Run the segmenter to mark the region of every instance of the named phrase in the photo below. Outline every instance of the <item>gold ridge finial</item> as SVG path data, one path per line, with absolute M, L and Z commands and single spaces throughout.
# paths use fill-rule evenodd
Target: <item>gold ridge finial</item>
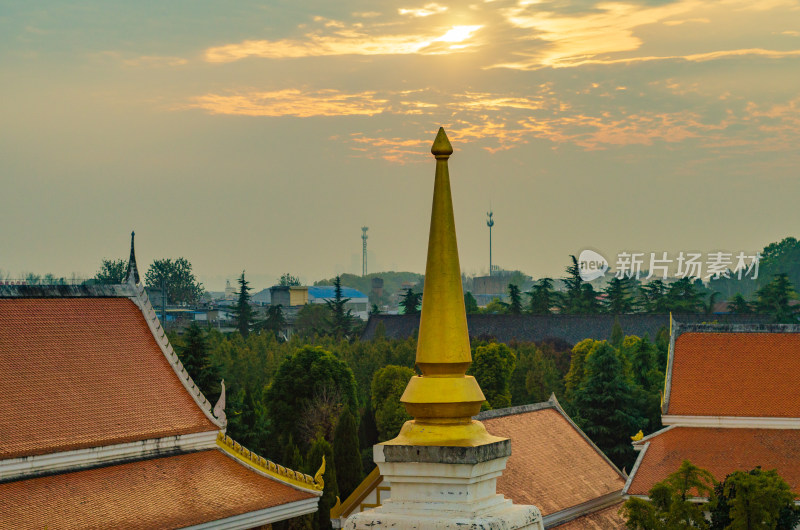
M 462 286 L 449 175 L 448 160 L 453 151 L 444 129 L 440 128 L 431 150 L 436 159 L 436 168 L 426 268 L 416 359 L 416 364 L 423 375 L 412 377 L 401 399 L 410 415 L 416 418 L 404 425 L 398 437 L 385 443 L 395 445 L 476 446 L 501 440 L 488 434 L 482 424 L 470 418 L 478 413 L 485 398 L 476 380 L 465 373 L 472 362 Z
M 440 127 L 431 149 L 431 153 L 436 156 L 437 159 L 441 157 L 447 159 L 453 152 L 453 148 L 447 137 L 443 127 Z

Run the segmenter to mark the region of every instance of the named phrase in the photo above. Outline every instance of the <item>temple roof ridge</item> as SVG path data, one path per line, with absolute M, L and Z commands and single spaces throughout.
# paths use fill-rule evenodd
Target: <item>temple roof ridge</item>
M 226 435 L 223 431 L 219 431 L 217 438 L 217 445 L 220 450 L 237 461 L 262 474 L 296 488 L 311 492 L 317 495 L 322 495 L 324 484 L 321 477 L 326 465 L 324 457 L 320 468 L 314 477 L 282 466 L 253 452 Z

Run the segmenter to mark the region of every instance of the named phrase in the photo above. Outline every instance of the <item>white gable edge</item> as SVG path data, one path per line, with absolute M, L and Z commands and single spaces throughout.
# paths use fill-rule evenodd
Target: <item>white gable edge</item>
M 590 500 L 585 502 L 542 517 L 545 528 L 549 529 L 603 509 L 618 503 L 624 500 L 621 489 Z
M 178 357 L 171 345 L 151 303 L 143 285 L 133 285 L 136 296 L 130 298 L 141 311 L 156 342 L 183 385 L 202 411 L 210 421 L 221 429 L 225 429 L 226 423 L 215 417 L 212 412 L 212 405 L 206 398 L 195 384 Z
M 310 498 L 239 515 L 186 527 L 189 530 L 243 530 L 316 512 L 318 508 L 319 496 Z
M 82 449 L 0 460 L 0 480 L 21 479 L 25 477 L 64 471 L 75 471 L 95 466 L 156 457 L 170 454 L 216 448 L 217 430 L 205 432 L 188 434 Z
M 636 461 L 627 479 L 622 491 L 622 496 L 627 496 L 627 493 L 638 470 L 640 465 L 644 458 L 646 452 L 650 444 L 649 440 L 642 446 L 635 448 L 639 449 L 639 453 Z
M 661 424 L 679 427 L 734 428 L 779 429 L 800 429 L 800 418 L 782 417 L 759 417 L 715 416 L 663 415 Z

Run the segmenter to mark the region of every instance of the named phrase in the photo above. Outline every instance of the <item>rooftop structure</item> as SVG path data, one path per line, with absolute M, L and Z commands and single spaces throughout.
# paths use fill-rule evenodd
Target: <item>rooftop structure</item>
M 170 344 L 139 280 L 132 248 L 127 284 L 98 286 L 0 286 L 0 386 L 5 389 L 0 422 L 0 528 L 181 528 L 199 524 L 206 528 L 249 528 L 316 511 L 322 487 L 321 480 L 283 468 L 251 452 L 225 435 L 225 385 L 215 407 L 195 385 Z
M 502 476 L 497 479 L 497 491 L 519 504 L 534 504 L 541 509 L 545 528 L 623 528 L 625 523 L 618 513 L 623 500 L 621 494 L 626 478 L 573 422 L 560 406 L 554 395 L 547 402 L 482 412 L 477 417 L 492 435 L 510 438 L 514 448 Z M 381 504 L 392 497 L 392 484 L 376 469 L 347 499 L 332 510 L 331 516 L 335 526 L 340 527 L 349 515 Z
M 661 422 L 668 427 L 634 442 L 639 455 L 625 489 L 627 495 L 645 496 L 654 484 L 676 470 L 684 459 L 709 470 L 718 481 L 735 470 L 750 470 L 757 466 L 767 469 L 776 469 L 800 498 L 800 364 L 800 325 L 689 325 L 676 323 L 673 327 Z
M 458 254 L 448 166 L 448 160 L 453 151 L 444 129 L 440 128 L 431 150 L 436 160 L 436 167 L 427 260 L 416 364 L 423 375 L 412 377 L 400 399 L 413 419 L 405 423 L 396 438 L 374 446 L 374 458 L 381 474 L 393 485 L 392 498 L 378 507 L 350 515 L 343 527 L 354 530 L 390 527 L 397 529 L 442 528 L 460 526 L 474 528 L 543 529 L 541 514 L 535 506 L 516 505 L 496 492 L 496 484 L 511 453 L 509 440 L 491 435 L 481 422 L 471 419 L 478 413 L 485 398 L 476 380 L 466 374 L 471 357 Z

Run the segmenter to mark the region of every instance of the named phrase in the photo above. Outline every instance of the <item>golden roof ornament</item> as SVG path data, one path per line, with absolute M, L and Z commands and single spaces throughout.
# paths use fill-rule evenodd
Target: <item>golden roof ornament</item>
M 462 286 L 448 167 L 448 160 L 453 150 L 443 128 L 440 128 L 431 149 L 436 161 L 435 179 L 428 249 L 416 359 L 416 364 L 422 375 L 412 377 L 400 400 L 414 419 L 405 423 L 397 438 L 384 443 L 390 445 L 476 446 L 503 440 L 489 434 L 481 423 L 471 418 L 478 413 L 485 398 L 476 380 L 465 373 L 472 361 Z

